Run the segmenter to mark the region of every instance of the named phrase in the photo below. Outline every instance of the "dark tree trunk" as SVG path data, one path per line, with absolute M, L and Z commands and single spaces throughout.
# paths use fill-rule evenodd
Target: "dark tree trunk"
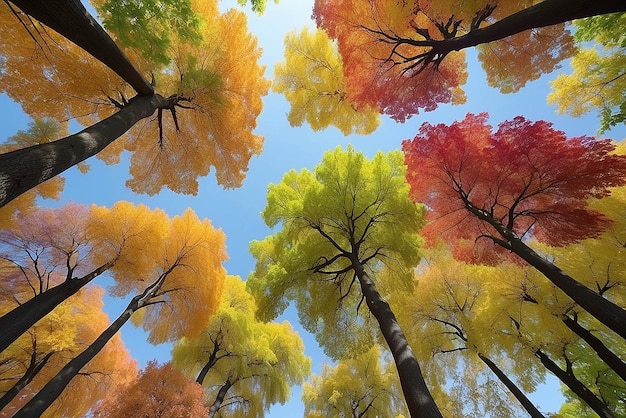
M 545 417 L 516 385 L 513 381 L 512 382 L 502 370 L 498 368 L 496 364 L 488 358 L 480 353 L 477 353 L 478 357 L 483 361 L 515 397 L 532 418 L 545 418 Z
M 209 358 L 198 375 L 196 381 L 198 384 L 203 385 L 204 380 L 209 371 L 217 362 L 217 353 L 219 350 L 219 345 L 215 343 L 214 348 L 209 357 Z
M 562 291 L 582 308 L 614 332 L 626 340 L 626 310 L 600 295 L 577 281 L 550 262 L 538 254 L 521 240 L 515 233 L 485 211 L 473 205 L 462 192 L 461 199 L 464 203 L 467 210 L 479 219 L 489 224 L 495 229 L 502 239 L 495 237 L 491 237 L 494 242 L 517 255 L 540 272 Z
M 137 96 L 132 99 L 119 111 L 113 115 L 78 133 L 53 142 L 41 144 L 13 151 L 0 155 L 0 208 L 23 193 L 105 149 L 109 144 L 122 135 L 139 121 L 150 116 L 159 108 L 168 108 L 172 106 L 174 98 L 166 98 L 156 94 L 151 96 Z
M 68 384 L 79 372 L 82 368 L 98 354 L 107 343 L 121 328 L 137 310 L 149 304 L 150 300 L 160 288 L 167 275 L 172 269 L 162 275 L 154 283 L 146 288 L 143 293 L 134 297 L 120 316 L 106 329 L 98 336 L 94 342 L 82 352 L 70 361 L 30 400 L 12 417 L 14 418 L 24 418 L 39 417 L 59 396 Z
M 448 44 L 448 51 L 459 50 L 502 39 L 530 29 L 554 25 L 581 18 L 622 11 L 626 11 L 626 2 L 619 0 L 545 0 L 511 15 L 483 28 L 473 30 L 462 36 L 442 41 L 441 44 Z
M 377 320 L 381 331 L 393 356 L 408 409 L 412 418 L 442 418 L 442 415 L 434 401 L 425 382 L 418 362 L 403 332 L 387 302 L 383 299 L 361 264 L 357 258 L 352 256 L 352 266 L 358 279 L 369 310 Z
M 233 385 L 229 377 L 224 384 L 220 388 L 217 395 L 215 400 L 211 406 L 209 410 L 208 417 L 210 418 L 214 418 L 217 412 L 220 408 L 223 402 L 228 391 Z
M 571 370 L 563 370 L 543 352 L 541 350 L 537 350 L 535 354 L 546 368 L 550 371 L 577 396 L 602 418 L 615 418 L 615 416 L 608 406 L 581 382 L 575 377 Z
M 135 89 L 138 94 L 151 95 L 155 92 L 153 88 L 136 69 L 98 22 L 92 17 L 79 0 L 9 0 L 25 13 L 48 26 L 89 53 L 112 70 Z
M 598 357 L 614 371 L 620 378 L 626 382 L 626 364 L 599 339 L 588 330 L 581 325 L 574 319 L 566 315 L 562 319 L 565 325 L 578 336 L 582 339 L 597 353 Z
M 37 354 L 35 349 L 31 357 L 29 366 L 24 374 L 0 399 L 0 411 L 8 405 L 22 389 L 28 385 L 47 363 L 50 358 L 55 352 L 49 352 L 41 359 L 37 360 Z
M 60 284 L 36 296 L 7 313 L 0 318 L 0 353 L 8 347 L 32 326 L 52 311 L 60 304 L 75 294 L 83 287 L 95 278 L 110 268 L 114 264 L 114 260 L 100 267 L 84 277 L 67 280 Z
M 626 340 L 626 312 L 623 308 L 604 298 L 592 290 L 578 282 L 555 265 L 542 257 L 524 243 L 518 238 L 509 238 L 508 241 L 512 250 L 529 264 L 534 267 L 543 274 L 554 284 L 582 308 L 610 329 L 615 332 Z

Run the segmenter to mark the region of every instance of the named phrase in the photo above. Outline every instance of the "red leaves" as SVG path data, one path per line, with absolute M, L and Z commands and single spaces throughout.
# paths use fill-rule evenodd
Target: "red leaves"
M 546 121 L 531 122 L 520 116 L 501 124 L 495 133 L 487 123 L 487 113 L 478 115 L 468 114 L 464 120 L 450 125 L 423 125 L 415 138 L 403 142 L 412 199 L 428 205 L 431 222 L 424 231 L 431 244 L 438 236 L 455 242 L 457 255 L 485 262 L 494 262 L 492 251 L 484 251 L 485 244 L 491 247 L 495 240 L 507 241 L 502 231 L 512 232 L 521 238 L 532 236 L 550 245 L 560 246 L 599 235 L 610 223 L 605 217 L 587 207 L 588 198 L 600 198 L 610 194 L 608 188 L 626 183 L 626 156 L 609 154 L 615 148 L 610 140 L 601 140 L 586 136 L 569 138 Z M 472 256 L 467 250 L 467 242 L 461 244 L 460 240 L 476 240 Z

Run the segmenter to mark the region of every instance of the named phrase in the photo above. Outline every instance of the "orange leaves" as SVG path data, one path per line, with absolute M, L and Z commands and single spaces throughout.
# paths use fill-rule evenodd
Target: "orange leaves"
M 434 110 L 439 103 L 464 102 L 463 95 L 457 90 L 467 79 L 463 52 L 452 52 L 437 68 L 432 66 L 422 67 L 419 59 L 431 48 L 412 45 L 405 41 L 415 33 L 414 25 L 427 25 L 433 35 L 436 30 L 434 24 L 414 7 L 412 2 L 399 3 L 394 0 L 349 0 L 337 1 L 325 0 L 316 2 L 314 12 L 318 26 L 327 31 L 331 37 L 336 38 L 343 59 L 347 98 L 361 108 L 372 105 L 400 122 L 422 110 Z
M 502 123 L 494 133 L 486 122 L 487 114 L 476 115 L 468 114 L 464 120 L 450 125 L 423 125 L 416 137 L 403 143 L 412 197 L 430 208 L 429 216 L 432 221 L 425 230 L 433 243 L 435 235 L 454 241 L 457 254 L 468 254 L 465 240 L 478 240 L 473 256 L 485 261 L 481 254 L 489 256 L 490 251 L 483 252 L 480 246 L 493 244 L 492 240 L 505 239 L 498 225 L 522 238 L 531 235 L 551 245 L 560 246 L 600 234 L 609 223 L 605 217 L 587 207 L 587 198 L 607 196 L 609 188 L 626 182 L 626 157 L 610 154 L 614 147 L 611 141 L 585 137 L 567 138 L 564 133 L 553 128 L 549 122 L 531 122 L 521 117 Z
M 180 372 L 172 368 L 171 364 L 158 365 L 155 360 L 148 363 L 147 367 L 141 372 L 135 381 L 124 386 L 120 386 L 116 391 L 112 392 L 94 412 L 94 417 L 151 416 L 149 417 L 165 416 L 175 418 L 195 418 L 206 417 L 208 413 L 208 408 L 204 406 L 204 391 L 200 385 Z

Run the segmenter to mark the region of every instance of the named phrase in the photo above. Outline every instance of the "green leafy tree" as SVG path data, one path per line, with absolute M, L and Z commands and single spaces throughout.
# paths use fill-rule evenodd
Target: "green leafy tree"
M 548 102 L 557 105 L 558 113 L 568 113 L 575 117 L 598 109 L 601 116 L 600 132 L 603 132 L 626 121 L 626 113 L 626 40 L 622 35 L 622 29 L 626 23 L 626 13 L 616 13 L 574 21 L 573 25 L 575 29 L 574 38 L 579 47 L 572 58 L 571 63 L 573 71 L 569 74 L 560 74 L 552 83 L 553 92 L 548 96 Z
M 210 406 L 209 416 L 231 416 L 262 417 L 272 404 L 285 402 L 289 399 L 291 386 L 302 382 L 309 373 L 311 360 L 305 355 L 303 342 L 288 322 L 280 323 L 259 322 L 255 317 L 256 305 L 252 296 L 246 291 L 244 282 L 238 276 L 227 276 L 224 291 L 218 312 L 211 318 L 205 330 L 197 338 L 183 338 L 175 343 L 172 354 L 173 364 L 204 386 Z
M 398 417 L 406 416 L 408 412 L 402 398 L 398 398 L 399 384 L 396 373 L 393 367 L 384 367 L 381 363 L 381 348 L 375 344 L 370 350 L 351 359 L 341 360 L 335 367 L 325 364 L 320 375 L 313 375 L 310 380 L 303 385 L 303 393 L 302 398 L 305 405 L 305 418 L 342 417 L 375 417 L 379 416 Z
M 421 242 L 418 233 L 423 224 L 424 208 L 409 201 L 402 155 L 398 152 L 377 153 L 371 161 L 351 148 L 344 150 L 338 148 L 326 153 L 314 172 L 307 170 L 287 172 L 280 184 L 270 185 L 263 217 L 270 228 L 280 224 L 282 229 L 260 241 L 251 242 L 251 252 L 257 260 L 256 268 L 247 281 L 249 290 L 258 300 L 260 318 L 269 320 L 274 318 L 294 300 L 303 326 L 314 334 L 327 353 L 335 358 L 351 356 L 367 351 L 379 336 L 367 313 L 360 310 L 361 303 L 375 320 L 395 360 L 406 402 L 412 416 L 441 416 L 424 381 L 419 365 L 389 305 L 383 297 L 388 286 L 410 288 L 412 284 L 412 269 L 419 261 L 418 247 Z M 381 275 L 383 269 L 390 274 Z

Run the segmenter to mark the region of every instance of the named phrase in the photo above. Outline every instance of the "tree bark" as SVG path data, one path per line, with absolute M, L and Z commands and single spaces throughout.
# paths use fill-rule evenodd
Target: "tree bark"
M 545 418 L 545 417 L 526 396 L 517 386 L 514 382 L 510 380 L 506 374 L 500 369 L 499 369 L 495 363 L 481 353 L 477 353 L 478 357 L 483 361 L 507 388 L 515 397 L 532 418 Z
M 535 351 L 535 354 L 539 359 L 543 365 L 557 377 L 575 394 L 602 418 L 615 418 L 615 416 L 608 406 L 575 377 L 571 371 L 562 369 L 544 353 L 540 349 Z
M 91 126 L 76 134 L 48 143 L 41 144 L 13 151 L 0 155 L 0 208 L 23 193 L 43 182 L 59 174 L 80 162 L 98 153 L 123 134 L 139 121 L 150 116 L 159 108 L 170 108 L 173 104 L 174 98 L 166 98 L 156 94 L 149 96 L 137 96 L 132 99 L 119 111 L 113 115 Z
M 97 21 L 92 17 L 79 0 L 9 0 L 25 13 L 43 23 L 76 44 L 112 70 L 135 89 L 138 94 L 149 95 L 154 94 L 154 88 L 137 70 Z
M 418 362 L 395 316 L 388 303 L 382 298 L 377 289 L 357 257 L 351 256 L 352 266 L 358 279 L 369 310 L 377 320 L 381 331 L 393 356 L 408 409 L 412 418 L 442 418 L 442 415 L 434 401 L 425 382 Z
M 137 310 L 149 304 L 150 299 L 156 294 L 160 288 L 167 275 L 172 269 L 163 274 L 140 294 L 133 297 L 129 304 L 119 317 L 106 329 L 98 336 L 94 342 L 82 352 L 70 361 L 30 400 L 12 417 L 15 418 L 22 418 L 39 417 L 58 397 L 63 391 L 67 385 L 79 372 L 82 368 L 98 354 L 107 343 L 121 328 Z
M 217 353 L 219 350 L 219 345 L 215 343 L 214 348 L 207 361 L 198 375 L 196 381 L 198 384 L 203 385 L 204 380 L 209 371 L 217 362 Z
M 84 277 L 67 280 L 60 284 L 44 292 L 37 295 L 4 315 L 0 319 L 0 353 L 8 347 L 32 326 L 52 311 L 60 304 L 76 293 L 95 278 L 110 268 L 114 264 L 114 260 L 105 264 Z
M 581 325 L 574 319 L 564 314 L 562 320 L 569 329 L 582 339 L 597 353 L 598 357 L 614 371 L 620 378 L 626 382 L 626 363 L 608 348 L 602 341 Z
M 229 389 L 234 386 L 229 377 L 224 384 L 220 388 L 217 395 L 215 400 L 211 406 L 209 410 L 208 417 L 210 418 L 214 418 L 221 406 Z

